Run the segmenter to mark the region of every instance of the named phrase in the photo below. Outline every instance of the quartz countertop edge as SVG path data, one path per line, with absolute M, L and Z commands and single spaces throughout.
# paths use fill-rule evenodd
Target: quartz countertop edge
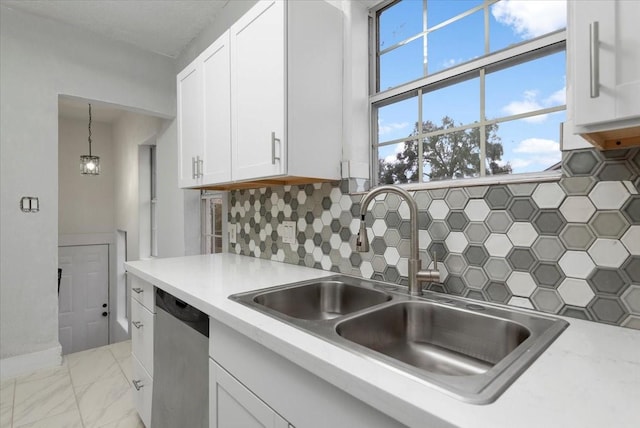
M 418 427 L 426 426 L 495 427 L 538 427 L 542 426 L 583 427 L 635 427 L 640 425 L 640 413 L 636 410 L 640 399 L 640 331 L 570 318 L 563 318 L 571 324 L 551 345 L 495 402 L 484 405 L 469 404 L 452 397 L 434 387 L 371 359 L 346 350 L 229 299 L 232 294 L 334 275 L 332 272 L 246 256 L 224 253 L 218 254 L 135 261 L 126 263 L 127 271 L 170 293 L 260 344 L 406 425 Z

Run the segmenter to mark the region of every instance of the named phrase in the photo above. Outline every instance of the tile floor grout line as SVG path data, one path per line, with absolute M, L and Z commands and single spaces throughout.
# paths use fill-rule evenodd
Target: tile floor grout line
M 75 386 L 71 375 L 71 370 L 69 362 L 67 360 L 67 369 L 69 374 L 69 378 L 71 385 L 77 410 L 78 410 L 78 414 L 80 417 L 80 423 L 82 427 L 82 428 L 86 428 L 82 414 L 80 410 L 78 399 Z

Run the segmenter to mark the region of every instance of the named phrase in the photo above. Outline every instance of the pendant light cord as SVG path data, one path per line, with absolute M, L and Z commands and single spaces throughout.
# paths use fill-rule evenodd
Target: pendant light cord
M 92 144 L 91 135 L 91 124 L 92 120 L 91 109 L 91 105 L 89 102 L 89 123 L 88 127 L 89 135 L 88 133 L 89 152 L 89 156 L 91 156 L 92 155 L 91 150 L 91 142 Z

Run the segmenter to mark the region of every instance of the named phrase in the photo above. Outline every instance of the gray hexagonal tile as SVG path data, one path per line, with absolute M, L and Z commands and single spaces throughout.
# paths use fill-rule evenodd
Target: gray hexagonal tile
M 625 327 L 633 329 L 640 330 L 640 316 L 630 315 L 629 316 L 625 318 L 621 325 Z
M 491 209 L 504 209 L 508 206 L 511 199 L 512 195 L 507 186 L 500 185 L 490 187 L 485 197 L 487 203 Z
M 490 233 L 484 223 L 480 222 L 471 222 L 465 228 L 464 232 L 467 238 L 470 243 L 476 243 L 481 244 L 486 240 Z
M 622 209 L 622 211 L 627 219 L 633 224 L 640 224 L 640 196 L 634 195 L 626 202 Z
M 589 176 L 593 175 L 599 163 L 599 159 L 594 150 L 588 149 L 586 150 L 575 150 L 569 153 L 563 163 L 563 166 L 568 176 Z
M 487 301 L 487 299 L 483 291 L 484 290 L 468 289 L 464 295 L 464 297 L 471 299 L 482 301 Z
M 402 220 L 398 212 L 396 211 L 387 211 L 387 212 L 384 218 L 387 225 L 387 227 L 393 228 L 397 228 L 400 224 Z
M 593 318 L 586 308 L 582 308 L 566 305 L 560 312 L 559 314 L 565 316 L 585 320 L 593 320 Z
M 640 255 L 640 226 L 636 225 L 630 227 L 621 239 L 621 241 L 626 247 L 630 254 L 635 255 Z
M 422 190 L 424 191 L 419 191 L 415 192 L 414 197 L 414 199 L 416 203 L 420 209 L 427 209 L 430 204 L 432 200 L 431 196 L 427 190 Z
M 601 165 L 599 169 L 596 173 L 596 177 L 601 181 L 620 181 L 629 180 L 633 178 L 635 174 L 630 168 L 630 165 L 625 161 L 615 161 L 607 160 Z
M 536 183 L 519 183 L 517 184 L 509 184 L 508 187 L 511 192 L 513 196 L 531 196 L 535 190 L 538 184 Z
M 450 253 L 445 260 L 444 263 L 447 269 L 450 274 L 460 275 L 464 272 L 468 265 L 465 258 L 460 254 Z
M 506 281 L 511 273 L 512 269 L 504 258 L 491 257 L 485 262 L 484 269 L 487 275 L 491 280 L 500 281 Z
M 465 211 L 456 210 L 454 211 L 450 211 L 445 220 L 447 223 L 451 231 L 463 231 L 469 222 L 469 220 L 464 212 Z
M 353 267 L 360 267 L 362 264 L 362 258 L 360 253 L 355 251 L 348 257 L 350 262 Z
M 570 250 L 581 250 L 586 251 L 596 239 L 595 235 L 589 227 L 585 224 L 567 224 L 561 232 L 559 236 L 566 248 Z
M 511 252 L 507 255 L 507 259 L 511 267 L 515 270 L 525 271 L 529 271 L 533 266 L 536 262 L 535 257 L 529 248 L 522 248 L 516 247 L 511 250 Z
M 589 310 L 595 319 L 599 321 L 617 325 L 625 318 L 627 314 L 625 309 L 617 298 L 597 296 L 589 306 Z
M 623 271 L 626 273 L 629 278 L 633 283 L 640 284 L 640 257 L 636 256 L 633 256 L 628 258 L 628 259 L 622 266 Z
M 617 295 L 626 287 L 627 283 L 617 269 L 603 268 L 596 268 L 587 279 L 591 287 L 599 293 L 603 293 Z
M 556 313 L 563 307 L 563 303 L 560 297 L 556 291 L 551 289 L 546 289 L 540 288 L 535 291 L 531 297 L 531 299 L 536 309 L 546 312 L 552 313 Z
M 504 303 L 508 302 L 512 295 L 505 283 L 501 282 L 492 281 L 484 289 L 485 293 L 491 301 L 500 303 Z
M 468 288 L 481 289 L 488 283 L 488 278 L 486 274 L 483 269 L 478 267 L 471 266 L 466 269 L 463 275 L 463 278 Z
M 557 262 L 565 252 L 565 248 L 559 238 L 555 236 L 539 236 L 533 244 L 532 249 L 538 260 L 545 261 L 550 261 Z
M 564 199 L 566 195 L 562 188 L 556 183 L 540 183 L 532 195 L 532 198 L 539 208 L 545 209 L 558 208 Z
M 383 237 L 375 237 L 371 240 L 370 245 L 370 250 L 375 254 L 380 255 L 384 254 L 385 251 L 387 247 Z M 317 242 L 316 245 L 320 245 Z M 314 240 L 315 242 L 315 237 Z
M 428 229 L 431 224 L 432 220 L 430 216 L 427 211 L 418 211 L 418 228 L 424 230 Z
M 486 261 L 489 257 L 489 255 L 483 246 L 477 245 L 468 245 L 464 251 L 463 254 L 467 261 L 469 265 L 474 266 L 482 266 Z
M 402 201 L 398 195 L 390 193 L 386 193 L 384 200 L 386 204 L 388 210 L 398 210 Z
M 507 209 L 510 216 L 514 221 L 531 221 L 538 208 L 532 198 L 526 197 L 514 197 L 511 202 Z
M 399 243 L 401 239 L 398 230 L 394 229 L 387 229 L 384 234 L 383 238 L 385 242 L 388 247 L 396 247 Z
M 634 314 L 640 314 L 640 286 L 636 285 L 632 285 L 627 288 L 621 297 L 622 300 L 630 312 Z
M 622 236 L 629 226 L 629 224 L 625 217 L 619 211 L 599 211 L 589 220 L 589 225 L 595 233 L 596 236 L 600 238 L 612 238 L 616 239 Z
M 567 195 L 572 196 L 586 196 L 590 191 L 596 183 L 595 179 L 591 175 L 586 177 L 574 177 L 564 178 L 560 180 L 559 184 L 564 190 Z
M 640 173 L 640 151 L 637 147 L 635 150 L 634 148 L 634 153 L 631 154 L 629 159 L 630 159 L 631 164 L 635 167 L 638 172 Z
M 557 289 L 561 297 L 566 304 L 581 307 L 586 307 L 593 298 L 596 295 L 588 284 L 586 280 L 573 278 L 565 278 Z
M 445 221 L 441 220 L 433 220 L 429 228 L 429 233 L 433 241 L 434 240 L 444 240 L 448 235 L 450 231 L 448 226 Z
M 466 288 L 465 284 L 461 276 L 454 275 L 449 275 L 444 284 L 447 293 L 455 295 L 461 295 L 465 292 Z
M 489 214 L 486 220 L 486 224 L 491 232 L 498 233 L 506 233 L 510 227 L 514 223 L 507 211 L 499 210 L 492 210 Z
M 488 186 L 470 186 L 464 188 L 465 192 L 469 195 L 470 198 L 474 198 L 475 199 L 484 197 L 488 189 Z
M 460 188 L 450 188 L 445 198 L 445 200 L 450 209 L 455 209 L 460 210 L 464 209 L 469 198 L 464 189 Z
M 565 225 L 566 221 L 560 212 L 556 210 L 540 210 L 533 219 L 533 224 L 541 235 L 557 235 Z
M 432 258 L 434 254 L 437 256 L 437 260 L 443 260 L 447 257 L 449 253 L 447 248 L 444 242 L 433 240 L 429 245 L 427 249 L 427 253 L 429 254 L 429 258 Z
M 562 281 L 565 277 L 563 273 L 559 268 L 557 263 L 542 262 L 535 266 L 532 272 L 533 277 L 535 278 L 540 286 L 545 287 L 556 288 Z

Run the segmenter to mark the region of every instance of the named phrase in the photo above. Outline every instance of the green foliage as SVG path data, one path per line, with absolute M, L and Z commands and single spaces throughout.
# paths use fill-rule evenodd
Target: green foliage
M 402 152 L 396 154 L 395 159 L 389 162 L 379 158 L 379 184 L 394 184 L 414 182 L 418 182 L 418 144 L 422 146 L 424 163 L 423 167 L 424 173 L 423 181 L 431 181 L 444 179 L 472 177 L 478 176 L 480 172 L 480 128 L 476 127 L 469 129 L 454 131 L 421 139 L 420 144 L 417 139 L 405 142 Z M 491 175 L 512 173 L 512 169 L 508 161 L 504 166 L 499 164 L 504 152 L 501 140 L 497 133 L 498 125 L 494 124 L 486 126 L 486 174 Z M 451 129 L 457 126 L 452 118 L 444 116 L 441 124 L 437 125 L 430 121 L 423 122 L 423 133 L 429 133 Z M 408 137 L 415 137 L 419 135 L 417 122 L 413 131 Z

